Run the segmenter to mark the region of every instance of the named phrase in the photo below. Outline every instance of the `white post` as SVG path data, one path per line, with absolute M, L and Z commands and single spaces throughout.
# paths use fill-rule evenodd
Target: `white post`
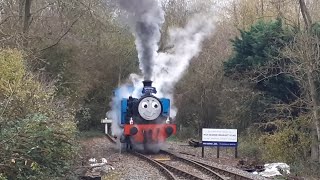
M 109 126 L 111 127 L 112 120 L 110 119 L 104 118 L 106 119 L 102 119 L 101 122 L 102 123 L 106 124 L 105 125 L 105 134 L 109 134 L 108 130 Z
M 108 123 L 106 123 L 105 126 L 105 134 L 108 134 Z

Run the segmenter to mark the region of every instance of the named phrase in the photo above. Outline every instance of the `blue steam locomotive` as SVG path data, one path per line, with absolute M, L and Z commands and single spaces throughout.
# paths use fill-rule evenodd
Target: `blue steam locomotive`
M 171 122 L 170 115 L 170 99 L 164 98 L 157 98 L 154 94 L 158 93 L 157 92 L 155 87 L 152 87 L 152 81 L 146 80 L 142 82 L 144 86 L 142 90 L 142 94 L 140 98 L 134 98 L 130 96 L 121 100 L 121 111 L 120 116 L 121 120 L 121 124 L 123 128 L 123 138 L 121 138 L 121 142 L 126 144 L 127 148 L 141 150 L 149 152 L 150 151 L 155 152 L 159 151 L 162 143 L 170 136 L 176 133 L 176 125 Z

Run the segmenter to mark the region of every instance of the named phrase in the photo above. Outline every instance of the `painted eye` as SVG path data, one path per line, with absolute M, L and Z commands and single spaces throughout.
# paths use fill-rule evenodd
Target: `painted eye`
M 153 101 L 152 106 L 153 108 L 157 109 L 159 107 L 158 103 L 154 102 Z
M 144 108 L 148 108 L 148 104 L 146 102 L 142 102 L 141 106 Z

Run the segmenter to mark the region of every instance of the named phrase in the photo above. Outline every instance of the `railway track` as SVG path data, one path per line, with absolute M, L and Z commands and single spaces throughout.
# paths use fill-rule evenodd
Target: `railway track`
M 239 180 L 253 180 L 252 178 L 246 177 L 242 175 L 226 170 L 219 167 L 217 167 L 203 163 L 199 161 L 182 157 L 178 155 L 171 152 L 166 151 L 162 151 L 162 153 L 169 154 L 175 157 L 176 158 L 180 159 L 184 161 L 190 161 L 196 164 L 202 165 L 203 166 L 207 168 L 220 175 L 221 178 L 222 176 L 222 179 Z M 213 177 L 213 179 L 220 179 L 217 177 Z
M 252 178 L 247 177 L 213 166 L 197 161 L 182 157 L 176 154 L 166 151 L 162 150 L 159 154 L 153 155 L 146 155 L 136 152 L 132 152 L 134 155 L 146 160 L 152 164 L 156 164 L 161 172 L 165 173 L 166 179 L 181 179 L 204 180 L 212 179 L 221 180 L 252 180 Z
M 162 150 L 161 150 L 159 154 L 149 155 L 142 154 L 134 151 L 130 152 L 132 154 L 148 162 L 160 170 L 167 179 L 172 180 L 184 179 L 201 180 L 215 179 L 218 180 L 251 180 L 253 179 L 234 173 L 229 171 L 221 168 L 209 165 L 193 159 L 189 159 L 178 155 L 174 153 Z M 106 135 L 107 137 L 112 143 L 117 143 L 110 135 Z
M 116 140 L 110 135 L 109 134 L 105 134 L 107 138 L 108 138 L 111 143 L 116 144 Z
M 174 170 L 178 176 L 182 176 L 183 178 L 199 180 L 204 179 L 216 179 L 221 180 L 225 178 L 221 176 L 217 173 L 200 164 L 191 161 L 185 158 L 181 158 L 165 151 L 161 151 L 162 154 L 169 155 L 169 160 L 162 163 L 166 164 L 166 168 L 167 167 Z

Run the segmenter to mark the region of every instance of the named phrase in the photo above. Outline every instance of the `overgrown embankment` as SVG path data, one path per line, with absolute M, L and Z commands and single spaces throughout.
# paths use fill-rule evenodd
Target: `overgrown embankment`
M 51 83 L 42 81 L 40 76 L 29 72 L 26 68 L 22 52 L 16 50 L 4 49 L 0 49 L 0 146 L 0 179 L 52 179 L 71 176 L 70 171 L 76 151 L 76 127 L 73 109 L 69 107 L 67 101 L 55 97 L 55 88 Z

